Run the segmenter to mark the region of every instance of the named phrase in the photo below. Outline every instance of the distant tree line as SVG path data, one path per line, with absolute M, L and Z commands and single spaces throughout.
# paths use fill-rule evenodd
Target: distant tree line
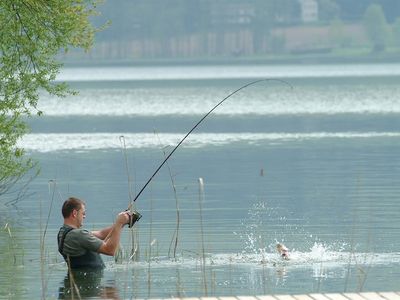
M 293 25 L 301 23 L 301 8 L 299 0 L 121 0 L 115 1 L 107 0 L 99 8 L 103 16 L 94 20 L 98 25 L 107 20 L 112 20 L 112 26 L 106 30 L 98 34 L 97 40 L 106 40 L 147 37 L 164 37 L 203 32 L 213 30 L 220 31 L 233 26 L 247 27 L 256 30 L 285 25 Z M 381 7 L 388 22 L 393 23 L 400 15 L 400 0 L 360 0 L 356 1 L 342 0 L 317 0 L 319 8 L 319 18 L 321 22 L 325 22 L 339 19 L 345 22 L 350 21 L 361 21 L 368 7 L 372 4 L 377 4 Z M 237 22 L 229 19 L 236 16 Z
M 269 28 L 278 18 L 288 21 L 295 20 L 299 13 L 300 8 L 298 2 L 293 0 L 167 0 L 119 0 L 117 6 L 114 1 L 107 1 L 100 7 L 104 19 L 96 18 L 95 20 L 99 25 L 106 20 L 112 20 L 112 26 L 98 35 L 98 40 L 107 40 L 131 38 L 168 37 L 186 34 L 201 33 L 212 31 L 221 31 L 232 27 Z
M 109 20 L 111 24 L 107 29 L 98 33 L 94 51 L 98 57 L 131 58 L 154 57 L 182 57 L 225 55 L 254 55 L 274 52 L 279 53 L 288 48 L 287 33 L 276 34 L 277 29 L 302 26 L 300 0 L 121 0 L 115 1 L 107 0 L 99 8 L 101 16 L 93 19 L 96 26 L 100 26 Z M 316 0 L 318 4 L 318 22 L 309 25 L 328 27 L 333 39 L 321 43 L 329 45 L 335 42 L 341 46 L 356 44 L 360 35 L 366 35 L 375 51 L 383 51 L 391 41 L 400 41 L 400 0 L 394 0 Z M 355 23 L 364 27 L 357 34 L 357 38 L 346 33 L 345 25 Z

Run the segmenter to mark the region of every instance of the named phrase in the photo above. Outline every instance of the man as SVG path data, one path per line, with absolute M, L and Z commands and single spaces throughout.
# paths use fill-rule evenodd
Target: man
M 64 218 L 64 224 L 60 229 L 58 235 L 58 241 L 59 251 L 71 269 L 81 269 L 85 268 L 94 269 L 100 269 L 104 268 L 104 263 L 99 253 L 114 256 L 117 250 L 120 240 L 121 231 L 124 225 L 130 223 L 130 216 L 129 212 L 122 212 L 118 214 L 115 223 L 111 226 L 98 231 L 89 231 L 81 228 L 86 215 L 85 202 L 80 199 L 71 197 L 65 201 L 62 207 L 62 214 Z

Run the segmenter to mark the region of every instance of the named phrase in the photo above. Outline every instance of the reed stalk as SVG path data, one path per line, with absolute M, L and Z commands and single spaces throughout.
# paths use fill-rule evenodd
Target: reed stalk
M 366 269 L 362 267 L 358 260 L 356 255 L 355 244 L 354 238 L 356 229 L 356 216 L 358 215 L 357 211 L 353 211 L 353 226 L 352 231 L 351 248 L 349 258 L 345 280 L 344 289 L 346 293 L 349 284 L 351 269 L 351 262 L 353 257 L 355 263 L 355 267 L 358 272 L 358 292 L 362 292 L 363 289 L 368 276 L 369 271 L 371 267 L 371 261 L 366 265 L 368 265 Z M 357 196 L 362 187 L 360 175 L 357 178 Z M 371 243 L 372 234 L 369 228 L 367 247 L 369 247 Z M 369 214 L 369 219 L 373 218 L 372 217 L 372 213 L 370 209 Z M 366 264 L 367 258 L 366 256 L 364 259 L 364 265 Z
M 46 287 L 45 280 L 45 273 L 44 268 L 45 262 L 44 251 L 44 247 L 45 231 L 42 235 L 42 200 L 40 200 L 40 219 L 39 223 L 40 229 L 40 268 L 41 280 L 42 292 L 41 299 L 44 300 L 45 300 L 46 296 L 46 290 L 45 285 Z
M 173 244 L 173 257 L 176 261 L 176 256 L 179 239 L 180 221 L 180 214 L 179 203 L 175 181 L 171 171 L 171 169 L 168 163 L 167 162 L 167 167 L 169 172 L 171 183 L 173 189 L 175 201 L 176 209 L 176 226 L 175 230 L 168 253 L 168 256 L 170 256 L 171 245 Z M 164 154 L 165 156 L 165 151 Z
M 353 231 L 351 243 L 350 242 L 351 246 L 349 257 L 349 261 L 348 261 L 346 273 L 344 285 L 344 292 L 347 292 L 347 290 L 350 278 L 351 270 L 351 265 L 352 257 L 355 257 L 354 242 L 354 223 L 355 221 L 353 220 Z
M 210 279 L 211 277 L 210 284 L 210 290 L 211 290 L 210 292 L 211 294 L 215 294 L 216 292 L 216 275 L 215 271 L 210 268 Z
M 358 287 L 358 291 L 361 292 L 363 291 L 366 280 L 367 280 L 368 274 L 372 264 L 372 258 L 370 259 L 371 261 L 369 262 L 367 262 L 368 258 L 368 251 L 366 251 L 363 263 L 363 265 L 368 265 L 364 269 L 361 265 L 357 268 L 359 273 L 358 274 L 358 280 L 359 278 Z M 369 247 L 371 243 L 371 233 L 369 229 L 367 246 Z
M 176 227 L 172 237 L 168 252 L 168 257 L 170 257 L 171 251 L 172 247 L 173 249 L 173 257 L 175 261 L 176 259 L 176 254 L 179 240 L 180 220 L 179 198 L 178 197 L 175 179 L 172 173 L 172 170 L 168 162 L 166 161 L 166 164 L 168 171 L 174 196 L 176 209 Z M 163 147 L 162 150 L 164 157 L 165 161 L 168 156 L 165 150 L 165 147 Z M 156 131 L 154 131 L 158 139 L 160 145 L 161 145 L 161 141 Z
M 76 299 L 75 298 L 75 293 L 77 294 L 78 298 L 78 299 L 82 299 L 80 294 L 79 289 L 74 279 L 72 268 L 71 268 L 69 256 L 67 256 L 68 275 L 69 276 L 70 288 L 72 300 Z
M 15 246 L 14 238 L 11 231 L 10 227 L 8 223 L 6 223 L 4 228 L 6 231 L 9 237 L 10 254 L 12 255 L 13 259 L 13 265 L 16 266 L 17 262 L 17 258 Z
M 179 268 L 177 266 L 176 271 L 176 294 L 177 292 L 176 296 L 177 298 L 181 298 L 185 296 L 183 292 L 182 294 L 182 286 L 180 274 Z
M 40 235 L 39 241 L 40 243 L 40 268 L 42 293 L 41 298 L 43 300 L 46 298 L 47 282 L 45 278 L 45 266 L 46 262 L 45 255 L 45 239 L 47 231 L 50 215 L 53 203 L 54 195 L 55 188 L 54 187 L 51 200 L 50 207 L 48 214 L 47 219 L 44 230 L 43 231 L 42 216 L 43 209 L 42 204 L 42 200 L 39 201 L 40 203 L 39 229 Z M 50 182 L 52 181 L 49 181 L 49 194 L 51 189 L 50 186 Z
M 153 239 L 152 241 L 152 237 L 153 231 L 152 233 L 153 225 L 153 218 L 152 214 L 153 210 L 153 201 L 151 196 L 150 203 L 150 218 L 149 237 L 149 245 L 148 264 L 148 272 L 147 277 L 148 293 L 147 298 L 150 298 L 151 294 L 151 267 L 152 251 L 152 247 L 154 243 Z
M 50 207 L 47 216 L 46 222 L 43 230 L 42 215 L 43 209 L 42 204 L 42 200 L 40 200 L 40 215 L 39 219 L 40 235 L 40 271 L 41 275 L 42 297 L 43 300 L 46 298 L 46 294 L 48 282 L 48 278 L 45 278 L 45 273 L 46 258 L 45 253 L 46 251 L 45 246 L 45 242 L 49 221 L 51 213 L 53 207 L 54 199 L 56 188 L 56 180 L 49 180 L 49 194 L 51 194 Z M 52 187 L 53 184 L 53 189 Z
M 202 277 L 204 288 L 205 296 L 208 296 L 208 291 L 206 273 L 206 264 L 205 249 L 204 236 L 203 223 L 202 208 L 202 204 L 204 201 L 205 196 L 204 195 L 204 182 L 202 178 L 198 178 L 199 186 L 199 210 L 200 228 L 201 248 L 201 259 Z
M 233 258 L 231 257 L 229 257 L 229 283 L 230 283 L 229 285 L 230 295 L 234 294 L 233 293 L 232 285 L 233 281 L 233 277 L 232 275 L 233 269 L 232 264 Z
M 123 154 L 126 171 L 128 184 L 128 193 L 129 201 L 128 210 L 130 210 L 135 209 L 134 205 L 135 193 L 132 186 L 133 179 L 132 181 L 131 173 L 129 168 L 128 155 L 127 153 L 125 137 L 122 134 L 119 138 L 120 140 L 122 152 Z M 131 243 L 130 260 L 137 261 L 139 260 L 140 253 L 139 249 L 139 234 L 137 228 L 137 226 L 131 228 Z

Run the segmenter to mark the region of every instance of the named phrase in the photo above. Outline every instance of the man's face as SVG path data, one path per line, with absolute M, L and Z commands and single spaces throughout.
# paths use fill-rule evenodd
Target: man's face
M 86 215 L 86 210 L 85 205 L 82 205 L 80 209 L 77 210 L 76 217 L 77 224 L 78 228 L 82 226 L 83 224 L 83 220 L 85 219 Z

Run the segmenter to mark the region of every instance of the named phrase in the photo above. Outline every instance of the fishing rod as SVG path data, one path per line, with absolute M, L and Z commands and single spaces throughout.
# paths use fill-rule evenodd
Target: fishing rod
M 169 154 L 165 158 L 144 185 L 135 197 L 133 202 L 135 202 L 153 179 L 155 176 L 168 160 L 179 147 L 186 139 L 203 121 L 205 119 L 218 107 L 224 102 L 232 96 L 244 89 L 252 85 L 254 85 L 260 82 L 264 82 L 273 81 L 285 84 L 291 88 L 293 88 L 291 84 L 286 81 L 280 79 L 267 78 L 263 79 L 259 79 L 248 83 L 240 87 L 234 91 L 229 94 L 219 102 L 199 120 L 190 130 L 179 142 Z M 135 222 L 140 219 L 141 216 L 138 212 L 134 211 L 134 217 L 130 218 Z M 130 203 L 127 210 L 131 210 L 132 203 Z M 129 226 L 130 228 L 133 224 L 131 226 L 131 220 Z

